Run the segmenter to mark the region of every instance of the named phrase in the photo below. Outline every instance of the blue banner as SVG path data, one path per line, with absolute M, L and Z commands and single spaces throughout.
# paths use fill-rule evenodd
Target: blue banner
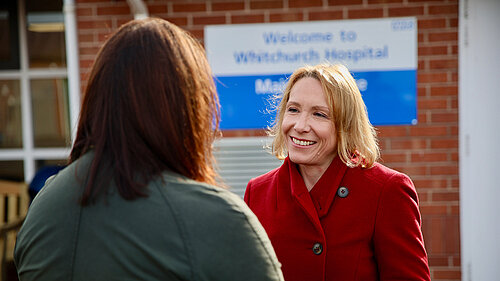
M 271 126 L 276 115 L 273 105 L 273 97 L 284 89 L 290 73 L 279 75 L 239 76 L 219 76 L 215 78 L 221 105 L 221 129 L 260 129 Z M 370 120 L 374 125 L 394 125 L 417 124 L 416 93 L 416 70 L 408 70 L 406 71 L 384 71 L 352 72 L 367 107 Z

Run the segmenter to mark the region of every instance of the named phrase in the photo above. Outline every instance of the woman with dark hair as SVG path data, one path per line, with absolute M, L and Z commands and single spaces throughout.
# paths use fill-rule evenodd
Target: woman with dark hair
M 202 47 L 197 41 L 177 26 L 160 19 L 134 20 L 121 27 L 102 47 L 91 71 L 82 106 L 77 135 L 70 157 L 70 165 L 49 180 L 33 202 L 18 236 L 15 252 L 15 261 L 20 280 L 282 280 L 280 267 L 265 231 L 243 201 L 229 191 L 214 186 L 217 178 L 211 147 L 214 137 L 218 131 L 219 106 L 211 72 Z
M 323 64 L 298 68 L 290 77 L 279 106 L 276 122 L 270 133 L 273 137 L 273 154 L 284 161 L 283 166 L 249 181 L 244 199 L 255 213 L 266 230 L 282 265 L 285 281 L 370 281 L 397 280 L 430 281 L 430 276 L 426 252 L 421 229 L 421 221 L 416 190 L 409 177 L 376 162 L 379 157 L 379 149 L 374 127 L 370 124 L 364 102 L 354 79 L 345 66 Z

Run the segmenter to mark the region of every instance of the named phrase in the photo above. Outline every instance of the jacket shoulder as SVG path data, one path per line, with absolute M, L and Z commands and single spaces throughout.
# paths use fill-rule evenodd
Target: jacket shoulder
M 395 182 L 406 182 L 411 181 L 407 175 L 403 173 L 390 168 L 379 163 L 375 163 L 373 167 L 367 169 L 355 168 L 361 170 L 363 175 L 370 181 L 373 183 L 377 183 L 381 185 L 385 185 L 388 181 Z
M 276 168 L 266 173 L 256 177 L 250 180 L 248 184 L 247 188 L 251 188 L 253 189 L 258 188 L 262 186 L 268 186 L 270 182 L 275 181 L 278 177 L 278 173 L 282 167 L 283 166 Z

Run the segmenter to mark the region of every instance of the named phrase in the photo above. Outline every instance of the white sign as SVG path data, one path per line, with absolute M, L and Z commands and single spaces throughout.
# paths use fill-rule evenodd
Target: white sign
M 352 71 L 395 70 L 414 70 L 417 66 L 417 45 L 416 18 L 392 18 L 376 19 L 329 21 L 224 25 L 205 26 L 205 45 L 210 63 L 216 76 L 221 75 L 242 75 L 291 73 L 295 69 L 304 65 L 313 65 L 326 61 L 333 63 L 343 63 Z

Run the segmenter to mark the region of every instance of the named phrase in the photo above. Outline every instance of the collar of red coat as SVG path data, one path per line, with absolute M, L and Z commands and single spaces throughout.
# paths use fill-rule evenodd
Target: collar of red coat
M 315 220 L 322 217 L 327 214 L 329 209 L 332 204 L 343 177 L 346 172 L 348 167 L 343 163 L 339 157 L 335 157 L 331 164 L 319 180 L 309 192 L 306 187 L 303 179 L 299 172 L 297 164 L 294 163 L 287 157 L 284 162 L 279 176 L 279 185 L 284 184 L 283 188 L 289 186 L 292 195 L 311 218 Z

